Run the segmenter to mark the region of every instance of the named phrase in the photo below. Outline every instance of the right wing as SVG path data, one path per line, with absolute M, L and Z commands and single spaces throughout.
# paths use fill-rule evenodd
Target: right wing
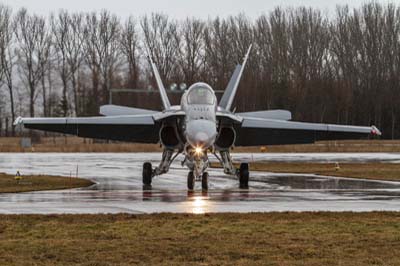
M 81 137 L 101 139 L 142 143 L 159 143 L 159 131 L 160 127 L 158 123 L 155 123 L 152 115 L 135 115 L 133 116 L 94 117 L 80 118 L 24 118 L 20 117 L 16 119 L 14 125 L 22 125 L 26 128 L 74 135 Z
M 100 107 L 100 114 L 106 116 L 116 116 L 135 115 L 154 114 L 158 113 L 158 111 L 156 111 L 145 109 L 129 107 L 124 106 L 112 105 L 104 105 Z

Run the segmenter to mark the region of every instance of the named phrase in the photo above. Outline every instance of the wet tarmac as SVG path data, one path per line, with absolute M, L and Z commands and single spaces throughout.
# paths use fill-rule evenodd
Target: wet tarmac
M 31 213 L 121 213 L 187 212 L 192 213 L 222 212 L 315 211 L 400 211 L 400 182 L 387 182 L 297 174 L 277 174 L 262 172 L 252 172 L 250 178 L 250 188 L 246 190 L 238 189 L 238 182 L 235 178 L 224 175 L 220 169 L 210 169 L 210 183 L 208 192 L 201 192 L 201 183 L 196 183 L 195 192 L 188 192 L 186 188 L 187 168 L 180 166 L 180 157 L 172 164 L 170 173 L 154 178 L 152 188 L 142 187 L 141 175 L 143 161 L 150 161 L 157 165 L 161 155 L 156 153 L 103 153 L 78 154 L 48 153 L 0 153 L 0 171 L 13 174 L 18 170 L 23 174 L 46 174 L 86 177 L 97 183 L 88 188 L 13 194 L 0 194 L 0 213 L 12 214 Z M 400 163 L 400 154 L 388 153 L 359 153 L 269 154 L 234 154 L 234 161 L 255 161 L 338 162 L 379 162 Z

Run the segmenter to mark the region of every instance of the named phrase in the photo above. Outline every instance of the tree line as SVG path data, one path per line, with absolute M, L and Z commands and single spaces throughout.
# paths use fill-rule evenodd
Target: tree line
M 122 19 L 108 11 L 85 13 L 73 13 L 63 10 L 45 17 L 30 13 L 25 9 L 14 11 L 5 5 L 0 5 L 0 117 L 7 117 L 11 120 L 20 115 L 37 116 L 85 116 L 98 114 L 98 107 L 109 102 L 110 89 L 117 88 L 140 90 L 135 93 L 120 92 L 113 97 L 114 104 L 160 109 L 161 103 L 158 95 L 152 91 L 141 92 L 156 87 L 146 55 L 146 49 L 150 53 L 158 67 L 164 83 L 172 89 L 199 81 L 207 82 L 216 90 L 224 90 L 236 65 L 241 62 L 248 47 L 254 45 L 234 105 L 237 111 L 245 111 L 269 109 L 287 109 L 292 111 L 294 119 L 304 121 L 367 125 L 373 124 L 382 129 L 385 138 L 400 138 L 400 74 L 400 8 L 393 4 L 384 5 L 372 2 L 353 9 L 339 5 L 334 13 L 326 14 L 317 9 L 304 7 L 283 9 L 279 7 L 254 19 L 241 14 L 224 18 L 218 17 L 205 20 L 191 17 L 183 20 L 176 20 L 164 14 L 156 13 L 138 18 L 132 17 Z M 172 103 L 179 104 L 179 93 L 170 93 Z

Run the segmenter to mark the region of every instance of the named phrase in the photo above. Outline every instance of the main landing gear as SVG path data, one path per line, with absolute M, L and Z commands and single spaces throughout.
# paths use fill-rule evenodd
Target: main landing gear
M 178 151 L 173 157 L 174 150 L 168 149 L 163 150 L 162 159 L 160 162 L 159 166 L 154 169 L 152 168 L 152 164 L 149 162 L 145 162 L 143 165 L 143 173 L 142 171 L 143 184 L 146 186 L 151 186 L 152 180 L 153 177 L 156 176 L 167 173 L 169 170 L 171 164 L 176 158 L 180 153 L 180 151 Z
M 187 183 L 188 190 L 194 190 L 194 189 L 196 178 L 193 171 L 188 172 Z M 202 189 L 203 190 L 208 190 L 208 178 L 209 176 L 207 172 L 204 172 L 201 177 Z
M 224 151 L 220 151 L 220 158 L 217 154 L 213 153 L 220 162 L 224 168 L 224 173 L 230 175 L 235 175 L 238 177 L 239 181 L 239 186 L 241 189 L 245 189 L 249 188 L 249 164 L 247 163 L 241 163 L 241 164 L 238 170 L 234 167 L 230 153 L 228 150 L 222 150 Z
M 143 173 L 142 171 L 143 184 L 147 186 L 150 186 L 152 181 L 153 173 L 152 164 L 149 162 L 145 162 L 143 165 Z
M 242 163 L 241 162 L 240 167 L 238 170 L 238 174 L 240 187 L 241 189 L 245 189 L 249 188 L 249 184 L 248 186 L 249 180 L 249 164 L 247 163 Z
M 194 190 L 196 179 L 200 181 L 201 179 L 202 189 L 204 191 L 208 190 L 208 183 L 209 175 L 206 171 L 209 165 L 208 160 L 198 160 L 192 161 L 185 159 L 182 165 L 186 164 L 190 170 L 187 177 L 187 187 L 190 191 Z M 159 166 L 154 169 L 153 170 L 152 165 L 149 161 L 143 164 L 143 170 L 142 174 L 143 182 L 144 186 L 151 186 L 153 176 L 154 177 L 168 172 L 170 164 L 172 163 L 179 153 L 179 152 L 173 157 L 173 150 L 164 150 L 163 154 L 162 159 Z M 231 157 L 228 151 L 223 151 L 225 152 L 221 152 L 221 159 L 215 154 L 223 166 L 226 174 L 232 175 L 236 175 L 239 180 L 239 187 L 242 189 L 249 189 L 249 163 L 241 163 L 239 169 L 235 169 L 232 162 Z

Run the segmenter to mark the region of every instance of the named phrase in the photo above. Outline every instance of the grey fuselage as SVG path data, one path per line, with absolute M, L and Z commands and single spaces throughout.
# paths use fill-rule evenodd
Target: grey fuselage
M 182 95 L 181 102 L 181 109 L 186 113 L 183 131 L 188 145 L 193 149 L 201 149 L 204 151 L 213 147 L 217 136 L 217 123 L 216 119 L 217 103 L 217 99 L 213 90 L 208 84 L 202 83 L 195 83 Z

